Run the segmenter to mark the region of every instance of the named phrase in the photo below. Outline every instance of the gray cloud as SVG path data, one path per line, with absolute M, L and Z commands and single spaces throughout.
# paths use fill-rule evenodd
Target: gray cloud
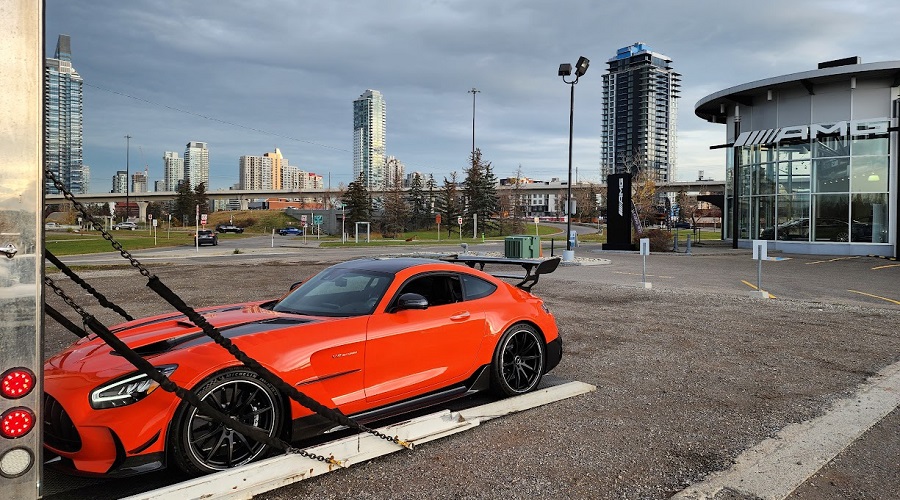
M 369 87 L 385 94 L 388 117 L 387 150 L 411 169 L 434 173 L 437 179 L 464 167 L 471 144 L 471 94 L 465 93 L 474 86 L 482 91 L 476 98 L 476 142 L 499 175 L 510 175 L 520 166 L 528 176 L 544 178 L 565 176 L 568 140 L 568 89 L 556 75 L 557 64 L 588 56 L 593 66 L 576 88 L 574 162 L 582 179 L 598 177 L 602 72 L 616 49 L 640 40 L 673 59 L 674 68 L 683 75 L 683 97 L 679 103 L 679 178 L 690 179 L 700 170 L 721 179 L 724 175 L 724 154 L 707 148 L 722 141 L 724 131 L 693 116 L 694 103 L 707 94 L 750 81 L 814 68 L 819 61 L 861 54 L 866 62 L 894 59 L 898 38 L 892 23 L 900 12 L 896 2 L 774 1 L 747 3 L 696 0 L 611 2 L 583 0 L 540 1 L 412 0 L 316 2 L 277 1 L 75 1 L 48 0 L 46 8 L 48 56 L 60 32 L 72 35 L 73 64 L 90 86 L 85 88 L 85 162 L 91 165 L 93 191 L 107 191 L 114 171 L 125 166 L 125 133 L 132 135 L 131 169 L 149 165 L 152 180 L 161 178 L 161 157 L 166 149 L 182 152 L 188 140 L 210 143 L 212 188 L 223 188 L 236 182 L 238 156 L 280 148 L 291 163 L 346 184 L 351 178 L 352 101 Z

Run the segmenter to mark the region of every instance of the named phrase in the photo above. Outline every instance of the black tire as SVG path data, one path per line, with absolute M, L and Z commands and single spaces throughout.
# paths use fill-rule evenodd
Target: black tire
M 532 326 L 525 324 L 515 324 L 505 331 L 497 345 L 493 358 L 491 368 L 491 389 L 497 394 L 503 396 L 511 396 L 523 394 L 534 390 L 539 384 L 544 372 L 546 353 L 546 344 L 542 334 Z
M 170 429 L 168 446 L 170 458 L 178 468 L 191 475 L 200 475 L 236 467 L 266 456 L 271 451 L 268 446 L 247 438 L 206 416 L 184 401 L 175 413 Z M 255 426 L 271 436 L 280 436 L 284 422 L 284 406 L 283 399 L 276 389 L 253 372 L 242 368 L 222 372 L 205 381 L 194 391 L 198 397 L 211 403 L 214 407 L 246 424 Z

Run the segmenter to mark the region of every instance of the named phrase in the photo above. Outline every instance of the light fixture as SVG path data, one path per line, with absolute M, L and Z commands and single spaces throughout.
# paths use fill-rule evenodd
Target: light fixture
M 576 64 L 576 76 L 578 77 L 583 76 L 586 72 L 589 66 L 589 59 L 583 56 L 580 56 Z
M 871 182 L 875 182 L 880 181 L 880 177 L 878 174 L 874 173 L 872 173 L 872 174 L 868 176 L 868 181 Z
M 572 65 L 567 63 L 560 64 L 558 74 L 562 78 L 565 83 L 570 85 L 570 106 L 569 129 L 567 194 L 565 206 L 566 219 L 567 223 L 566 232 L 567 245 L 563 255 L 563 261 L 571 261 L 574 257 L 574 253 L 571 226 L 571 216 L 573 215 L 574 209 L 571 191 L 572 187 L 572 156 L 574 105 L 574 87 L 578 82 L 579 78 L 585 74 L 589 65 L 589 61 L 586 57 L 580 56 L 576 64 L 575 71 L 575 77 L 571 82 L 565 79 L 572 74 Z

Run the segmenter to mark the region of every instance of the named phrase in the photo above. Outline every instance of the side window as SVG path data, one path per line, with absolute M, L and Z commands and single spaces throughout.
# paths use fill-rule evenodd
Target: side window
M 465 292 L 464 300 L 473 300 L 482 298 L 490 295 L 498 288 L 494 284 L 477 277 L 466 274 L 462 274 L 462 280 Z
M 455 275 L 446 275 L 432 274 L 418 277 L 406 283 L 400 291 L 398 296 L 404 293 L 415 293 L 424 296 L 428 301 L 430 306 L 437 306 L 459 302 L 463 300 L 462 287 L 459 276 Z

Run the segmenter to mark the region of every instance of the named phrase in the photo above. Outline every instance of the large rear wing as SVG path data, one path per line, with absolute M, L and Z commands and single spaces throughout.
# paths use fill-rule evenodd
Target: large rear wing
M 463 263 L 472 268 L 477 268 L 483 271 L 486 264 L 513 265 L 521 266 L 525 272 L 525 275 L 518 274 L 490 273 L 493 277 L 520 280 L 515 286 L 530 292 L 531 288 L 538 282 L 540 275 L 552 273 L 558 266 L 561 259 L 557 257 L 545 260 L 479 256 L 461 255 L 451 255 L 440 258 L 445 261 Z

